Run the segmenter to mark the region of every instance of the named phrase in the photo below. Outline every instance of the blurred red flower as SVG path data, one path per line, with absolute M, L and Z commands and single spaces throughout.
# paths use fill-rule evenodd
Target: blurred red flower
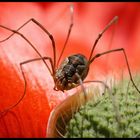
M 110 2 L 106 3 L 102 2 L 97 3 L 74 2 L 74 26 L 68 43 L 62 59 L 73 53 L 81 53 L 88 57 L 92 46 L 98 34 L 113 17 L 117 15 L 119 16 L 119 20 L 117 24 L 112 26 L 103 36 L 100 40 L 94 53 L 101 52 L 111 49 L 124 47 L 126 51 L 132 72 L 138 72 L 140 63 L 139 59 L 140 45 L 139 35 L 140 33 L 140 3 L 118 2 Z M 26 95 L 20 103 L 3 117 L 0 118 L 0 137 L 46 137 L 46 127 L 50 111 L 63 100 L 74 91 L 63 93 L 54 91 L 53 88 L 54 84 L 51 76 L 49 72 L 41 61 L 37 61 L 24 65 L 23 67 L 27 81 L 27 88 Z M 60 53 L 66 37 L 70 22 L 70 13 L 69 8 L 70 2 L 65 3 L 45 2 L 24 2 L 16 3 L 4 2 L 0 4 L 0 24 L 13 29 L 16 29 L 31 18 L 34 18 L 42 24 L 53 35 L 56 42 L 57 59 Z M 18 35 L 15 35 L 8 40 L 0 44 L 0 111 L 2 111 L 9 106 L 14 104 L 22 96 L 24 88 L 23 79 L 20 68 L 19 63 L 33 58 L 37 58 L 38 56 L 28 43 Z M 118 72 L 121 69 L 127 69 L 124 57 L 121 53 L 112 53 L 114 54 L 109 54 L 107 58 L 105 56 L 93 62 L 87 79 L 93 80 L 96 79 L 101 80 L 103 76 L 107 76 L 112 71 Z M 33 23 L 31 22 L 20 30 L 34 45 L 43 56 L 48 56 L 52 57 L 52 51 L 51 42 L 46 34 Z M 0 28 L 0 41 L 12 33 Z M 112 33 L 115 27 L 115 32 L 112 40 Z

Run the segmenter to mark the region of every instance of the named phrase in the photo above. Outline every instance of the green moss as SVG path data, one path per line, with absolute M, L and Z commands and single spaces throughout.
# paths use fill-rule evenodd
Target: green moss
M 112 94 L 115 100 L 115 108 L 113 105 L 113 101 L 110 95 L 106 92 L 104 96 L 100 97 L 96 103 L 91 100 L 86 105 L 81 107 L 80 109 L 70 121 L 66 127 L 67 131 L 65 135 L 65 137 L 85 137 L 89 138 L 100 137 L 104 138 L 105 137 L 113 137 L 111 138 L 120 137 L 140 137 L 140 95 L 136 90 L 132 84 L 126 80 L 120 83 L 116 86 L 113 87 Z M 136 84 L 139 85 L 140 78 L 136 78 L 138 79 L 135 79 Z

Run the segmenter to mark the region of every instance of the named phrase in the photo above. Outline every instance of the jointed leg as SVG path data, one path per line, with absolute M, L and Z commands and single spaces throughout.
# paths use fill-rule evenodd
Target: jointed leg
M 90 81 L 84 81 L 83 84 L 86 83 L 92 83 L 90 82 L 95 83 L 99 83 L 103 85 L 104 85 L 105 88 L 108 89 L 108 92 L 111 93 L 111 91 L 107 84 L 105 82 L 98 80 L 94 80 Z
M 30 19 L 21 26 L 16 30 L 13 30 L 2 25 L 0 25 L 0 27 L 1 27 L 13 32 L 13 34 L 12 34 L 8 37 L 5 39 L 1 41 L 0 42 L 6 41 L 8 39 L 13 35 L 16 33 L 20 35 L 21 33 L 18 32 L 18 30 L 19 30 L 31 21 L 41 28 L 49 37 L 51 40 L 53 49 L 54 57 L 54 67 L 55 69 L 56 57 L 55 42 L 53 36 L 49 33 L 47 29 L 45 29 L 45 27 L 38 22 L 38 21 L 33 18 Z M 25 39 L 25 36 L 24 38 L 22 34 L 22 36 L 28 43 L 27 39 Z M 31 44 L 30 42 L 29 44 L 34 48 Z M 37 53 L 39 52 L 34 49 Z
M 37 58 L 25 61 L 20 63 L 20 68 L 23 76 L 24 82 L 24 90 L 23 94 L 19 100 L 13 105 L 12 105 L 9 107 L 0 112 L 0 115 L 4 115 L 2 114 L 6 113 L 13 108 L 19 104 L 24 97 L 26 92 L 26 88 L 27 84 L 26 80 L 22 66 L 25 64 L 35 61 L 42 60 L 42 58 L 45 62 L 45 60 L 49 60 L 49 61 L 51 64 L 52 67 L 52 62 L 51 58 L 47 57 L 43 57 L 41 58 Z
M 79 74 L 77 73 L 75 74 L 79 80 L 79 82 L 84 93 L 84 97 L 85 101 L 84 99 L 85 102 L 84 103 L 88 102 L 87 101 L 87 96 L 86 91 L 83 85 L 83 82 Z M 83 121 L 81 122 L 82 126 L 81 128 L 83 131 L 83 125 L 84 119 L 81 120 Z M 85 117 L 84 115 L 86 114 L 86 108 L 84 108 L 84 113 L 83 118 Z M 83 138 L 83 134 L 81 130 L 81 138 L 82 136 Z M 81 103 L 80 102 L 80 104 L 81 104 Z
M 92 49 L 90 54 L 89 61 L 91 61 L 93 53 L 94 50 L 99 40 L 107 29 L 113 24 L 117 22 L 118 20 L 118 16 L 115 16 L 105 27 L 99 34 L 93 45 Z
M 97 54 L 90 60 L 89 64 L 90 64 L 97 58 L 101 56 L 109 53 L 116 52 L 120 51 L 123 52 L 126 62 L 129 74 L 130 78 L 131 81 L 133 85 L 140 94 L 140 91 L 137 87 L 133 80 L 130 68 L 128 61 L 127 56 L 125 52 L 124 48 L 120 48 L 118 49 L 111 50 L 101 53 Z
M 98 83 L 103 84 L 106 89 L 108 89 L 109 94 L 111 94 L 111 91 L 107 84 L 102 81 L 97 80 L 87 81 L 82 81 L 82 80 L 79 74 L 77 72 L 76 74 L 77 78 L 78 76 L 79 82 L 84 93 L 85 103 L 88 99 L 87 98 L 86 91 L 83 84 L 88 83 L 92 83 L 90 82 L 94 83 Z
M 95 81 L 84 81 L 84 83 L 81 79 L 80 75 L 76 73 L 76 75 L 79 79 L 79 82 L 81 86 L 84 93 L 85 101 L 86 103 L 88 100 L 88 99 L 85 88 L 84 88 L 83 84 L 86 83 L 93 82 L 91 83 L 95 82 L 93 83 L 99 83 L 104 85 L 105 87 L 105 89 L 106 87 L 108 91 L 111 98 L 113 102 L 113 106 L 116 114 L 116 116 L 115 116 L 118 123 L 120 123 L 120 118 L 118 108 L 115 101 L 113 94 L 112 96 L 112 91 L 110 89 L 107 84 L 106 84 L 102 81 L 97 80 Z M 84 116 L 87 112 L 86 111 L 86 108 L 84 108 L 84 110 L 83 118 L 86 116 Z M 82 123 L 81 121 L 82 124 L 82 128 L 83 127 L 84 119 L 82 119 Z M 81 137 L 83 137 L 83 133 L 81 133 Z
M 85 103 L 87 101 L 87 97 L 85 89 L 83 85 L 83 82 L 79 74 L 78 73 L 74 74 L 78 77 L 79 81 L 79 82 L 84 93 Z
M 0 25 L 0 27 L 1 27 L 10 31 L 17 34 L 23 38 L 23 39 L 29 43 L 29 44 L 36 52 L 40 57 L 40 59 L 41 57 L 43 61 L 46 66 L 50 72 L 51 74 L 51 71 L 44 59 L 43 59 L 41 54 L 39 52 L 34 46 L 24 35 L 19 32 L 15 30 L 13 30 L 9 28 L 2 25 Z M 52 70 L 54 75 L 54 63 L 53 65 L 53 69 Z
M 18 31 L 31 21 L 33 20 L 31 19 L 30 19 L 27 21 L 16 30 L 17 31 Z M 6 38 L 2 40 L 0 40 L 0 43 L 5 41 L 12 37 L 15 33 L 14 31 L 13 33 Z
M 99 83 L 103 85 L 104 85 L 105 88 L 105 90 L 106 88 L 111 96 L 112 92 L 108 85 L 104 82 L 99 80 L 93 80 L 91 81 L 83 81 L 83 84 L 88 83 Z
M 96 80 L 92 81 L 85 81 L 82 83 L 90 83 L 88 82 L 92 83 L 90 82 L 94 83 L 92 82 L 97 83 L 99 83 L 104 85 L 105 87 L 105 89 L 106 87 L 112 100 L 113 107 L 116 114 L 116 116 L 115 116 L 118 123 L 119 125 L 120 123 L 120 117 L 121 119 L 119 112 L 119 111 L 115 98 L 112 93 L 112 91 L 108 86 L 107 84 L 102 81 Z
M 0 43 L 3 42 L 7 40 L 11 37 L 22 28 L 27 24 L 32 21 L 34 23 L 38 26 L 48 35 L 51 40 L 53 49 L 54 61 L 54 65 L 53 65 L 55 69 L 56 67 L 56 53 L 55 42 L 53 37 L 45 27 L 39 23 L 36 19 L 32 18 L 27 21 L 16 30 L 15 31 L 17 32 L 13 32 L 11 35 L 4 39 L 0 41 Z M 57 66 L 59 62 L 64 51 L 70 35 L 72 29 L 73 23 L 73 5 L 70 6 L 71 17 L 71 21 L 70 25 L 66 39 L 66 40 L 64 44 L 63 48 L 58 60 L 57 64 Z M 4 26 L 0 25 L 0 27 L 4 28 Z
M 66 45 L 68 41 L 70 35 L 73 25 L 73 11 L 74 9 L 72 4 L 70 7 L 71 17 L 71 21 L 68 32 L 65 42 L 63 48 L 59 57 L 58 56 L 57 67 L 58 67 L 59 62 L 66 47 Z

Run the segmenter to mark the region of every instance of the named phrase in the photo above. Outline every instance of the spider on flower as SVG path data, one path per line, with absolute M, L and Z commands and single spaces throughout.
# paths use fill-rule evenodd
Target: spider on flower
M 20 65 L 21 72 L 23 76 L 24 82 L 24 89 L 22 97 L 13 105 L 7 108 L 0 112 L 0 114 L 1 114 L 5 113 L 13 108 L 19 104 L 24 97 L 26 93 L 26 88 L 27 84 L 26 80 L 22 66 L 28 63 L 30 63 L 34 61 L 38 61 L 42 60 L 49 71 L 54 81 L 55 87 L 54 85 L 54 90 L 59 91 L 59 90 L 63 92 L 66 90 L 69 90 L 76 87 L 80 85 L 84 93 L 85 101 L 86 99 L 86 92 L 83 84 L 86 83 L 93 82 L 97 82 L 102 84 L 107 88 L 108 86 L 102 81 L 96 80 L 88 81 L 84 81 L 84 80 L 87 76 L 91 65 L 94 60 L 104 55 L 111 53 L 118 52 L 122 52 L 124 56 L 127 66 L 131 82 L 138 92 L 140 93 L 140 91 L 133 80 L 131 72 L 126 53 L 124 49 L 125 48 L 121 48 L 109 50 L 104 52 L 93 55 L 94 50 L 98 42 L 102 36 L 110 26 L 118 21 L 118 16 L 113 17 L 113 18 L 98 35 L 92 47 L 91 51 L 89 55 L 89 58 L 87 58 L 82 54 L 78 54 L 80 53 L 70 55 L 64 59 L 60 65 L 59 67 L 59 64 L 60 60 L 63 54 L 70 36 L 72 30 L 73 24 L 73 18 L 74 8 L 72 4 L 70 7 L 71 20 L 66 39 L 63 47 L 57 62 L 56 61 L 56 48 L 55 41 L 52 34 L 41 24 L 35 19 L 33 18 L 30 19 L 21 26 L 16 30 L 14 30 L 5 26 L 1 25 L 0 26 L 0 27 L 10 31 L 12 32 L 12 34 L 3 40 L 0 41 L 0 43 L 4 42 L 10 38 L 15 34 L 16 34 L 23 38 L 38 55 L 39 57 L 22 62 L 18 65 Z M 30 22 L 32 22 L 42 29 L 50 39 L 52 44 L 53 54 L 53 58 L 47 56 L 43 57 L 40 53 L 35 47 L 23 34 L 18 31 Z M 50 63 L 50 67 L 47 65 L 46 60 Z

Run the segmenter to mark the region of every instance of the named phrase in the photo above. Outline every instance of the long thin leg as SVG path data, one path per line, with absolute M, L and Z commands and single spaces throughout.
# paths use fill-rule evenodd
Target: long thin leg
M 109 87 L 105 82 L 98 80 L 94 80 L 90 81 L 83 81 L 83 84 L 88 83 L 92 83 L 90 82 L 95 83 L 99 83 L 103 85 L 104 85 L 104 86 L 108 91 L 110 95 L 111 93 L 111 91 Z
M 37 25 L 48 35 L 52 42 L 53 51 L 54 59 L 54 69 L 56 69 L 56 51 L 55 42 L 53 37 L 45 27 L 39 23 L 36 19 L 32 18 L 27 21 L 16 30 L 17 31 L 18 31 L 31 21 Z M 59 62 L 64 51 L 70 35 L 72 29 L 73 23 L 73 8 L 74 10 L 73 5 L 70 5 L 71 18 L 71 22 L 68 32 L 67 37 L 62 50 L 57 63 L 57 66 Z M 15 34 L 15 32 L 11 34 L 11 35 L 4 39 L 0 41 L 0 43 L 6 41 L 7 40 Z
M 97 80 L 93 81 L 85 81 L 83 82 L 79 74 L 77 72 L 76 75 L 79 79 L 79 82 L 84 93 L 85 100 L 85 104 L 86 103 L 88 99 L 87 98 L 86 90 L 85 89 L 83 84 L 85 83 L 94 82 L 103 84 L 105 87 L 106 88 L 108 89 L 109 94 L 111 97 L 113 102 L 113 106 L 115 110 L 116 115 L 116 119 L 119 125 L 120 119 L 120 118 L 117 106 L 116 105 L 114 98 L 112 94 L 112 92 L 108 86 L 107 84 L 106 84 L 102 81 Z M 84 114 L 85 116 L 86 112 L 86 108 L 84 108 Z M 84 119 L 83 120 L 82 118 L 82 126 L 83 128 Z M 81 133 L 81 137 L 83 137 L 83 133 Z M 84 117 L 83 115 L 83 118 L 84 118 Z
M 13 30 L 13 32 L 14 33 L 10 35 L 10 36 L 5 39 L 1 41 L 0 42 L 6 41 L 6 40 L 10 38 L 10 37 L 16 33 L 18 33 L 18 29 L 19 30 L 31 21 L 41 28 L 49 37 L 51 40 L 53 49 L 54 61 L 54 69 L 55 67 L 56 63 L 55 65 L 56 61 L 56 55 L 55 42 L 53 36 L 49 33 L 47 29 L 36 20 L 33 18 L 32 18 L 30 19 L 21 26 L 16 30 Z M 5 27 L 2 25 L 0 25 L 0 27 L 7 29 L 11 31 L 12 31 L 12 30 L 8 29 L 10 28 Z M 36 52 L 38 53 L 37 50 Z
M 101 56 L 109 53 L 116 52 L 120 51 L 123 52 L 127 66 L 130 78 L 131 81 L 133 85 L 140 94 L 140 91 L 137 87 L 132 77 L 131 71 L 130 68 L 128 61 L 127 56 L 125 52 L 124 48 L 119 48 L 117 49 L 111 50 L 101 53 L 97 54 L 92 58 L 91 59 L 89 63 L 90 64 L 97 58 Z
M 112 93 L 112 91 L 106 83 L 102 81 L 98 80 L 93 80 L 95 81 L 84 81 L 83 84 L 86 83 L 92 83 L 90 82 L 94 83 L 92 82 L 97 83 L 103 84 L 108 91 L 110 96 L 112 100 L 112 102 L 116 115 L 117 116 L 115 116 L 119 126 L 120 122 L 120 118 L 121 119 L 118 106 L 117 105 L 115 98 Z
M 107 29 L 113 24 L 117 22 L 118 20 L 118 16 L 115 16 L 105 27 L 98 35 L 98 36 L 94 43 L 90 54 L 89 61 L 91 61 L 93 53 L 94 50 L 99 40 Z
M 71 22 L 69 28 L 67 36 L 62 50 L 57 62 L 57 68 L 59 63 L 59 62 L 62 56 L 65 49 L 70 35 L 73 25 L 73 12 L 74 10 L 73 5 L 70 5 L 71 18 Z
M 86 91 L 84 87 L 83 82 L 79 74 L 78 73 L 74 74 L 78 77 L 79 81 L 79 82 L 84 93 L 84 96 L 85 100 L 84 100 L 86 104 L 87 100 L 87 96 Z M 84 129 L 83 128 L 84 119 L 83 119 L 82 120 L 81 124 L 82 124 L 81 130 L 82 130 Z M 84 108 L 84 113 L 83 118 L 85 117 L 84 115 L 86 114 L 86 108 Z M 83 135 L 82 131 L 81 132 L 81 137 L 83 137 Z M 81 103 L 80 102 L 80 104 L 81 104 Z
M 19 35 L 20 36 L 26 41 L 28 42 L 31 47 L 35 50 L 38 55 L 42 58 L 42 56 L 39 52 L 34 46 L 24 35 L 19 32 L 15 30 L 13 30 L 9 28 L 2 25 L 0 25 L 0 27 L 8 30 Z M 44 63 L 47 67 L 51 74 L 51 71 L 49 67 L 45 61 L 46 60 L 42 59 Z M 54 63 L 53 65 L 53 69 L 52 70 L 54 75 Z
M 83 84 L 92 82 L 93 83 L 99 83 L 104 85 L 105 87 L 105 89 L 106 87 L 111 95 L 111 91 L 107 84 L 102 81 L 98 80 L 86 81 L 82 81 L 82 80 L 79 74 L 77 72 L 76 74 L 77 78 L 78 76 L 79 82 L 84 93 L 85 101 L 86 102 L 87 101 L 87 97 L 85 89 Z
M 83 85 L 85 83 L 92 83 L 90 82 L 95 83 L 99 83 L 104 85 L 104 87 L 108 89 L 109 93 L 111 92 L 109 87 L 105 82 L 98 80 L 94 80 L 90 81 L 83 81 Z
M 24 97 L 26 92 L 26 88 L 27 84 L 26 80 L 22 66 L 25 64 L 35 61 L 42 60 L 42 58 L 45 62 L 45 60 L 49 60 L 49 61 L 51 64 L 52 67 L 53 65 L 52 61 L 50 57 L 43 57 L 41 58 L 37 58 L 25 61 L 20 63 L 20 68 L 23 76 L 24 82 L 24 89 L 23 94 L 19 100 L 13 105 L 12 105 L 9 107 L 0 112 L 0 115 L 4 115 L 2 114 L 6 113 L 13 108 L 19 104 Z
M 85 103 L 87 101 L 87 97 L 86 92 L 84 87 L 83 82 L 79 74 L 78 73 L 74 74 L 78 77 L 79 81 L 79 82 L 84 93 Z
M 7 40 L 12 37 L 15 33 L 14 31 L 13 33 L 4 39 L 2 40 L 0 40 L 0 44 L 1 43 Z M 33 20 L 31 19 L 30 19 L 27 21 L 16 30 L 17 31 L 18 31 L 31 21 Z

